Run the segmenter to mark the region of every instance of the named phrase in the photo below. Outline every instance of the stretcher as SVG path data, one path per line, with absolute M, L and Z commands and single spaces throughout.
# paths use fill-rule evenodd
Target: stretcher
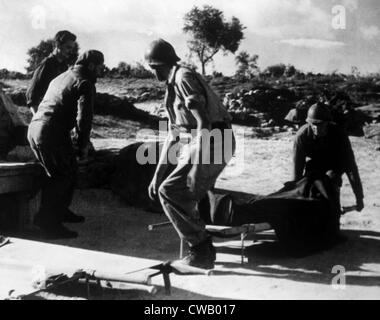
M 245 240 L 248 235 L 254 235 L 261 232 L 272 230 L 272 226 L 268 223 L 253 223 L 249 224 L 245 224 L 238 226 L 228 226 L 210 225 L 206 225 L 206 229 L 209 234 L 213 237 L 220 238 L 228 238 L 233 237 L 240 236 L 241 246 L 241 264 L 244 265 L 245 247 Z M 172 225 L 170 221 L 156 224 L 152 224 L 148 226 L 148 230 L 151 231 L 165 227 L 168 227 Z M 185 244 L 183 239 L 180 239 L 180 243 L 179 256 L 181 260 L 184 255 L 184 250 Z
M 90 295 L 90 289 L 95 287 L 101 292 L 102 288 L 121 291 L 128 290 L 143 291 L 153 295 L 158 291 L 153 279 L 162 275 L 166 294 L 171 294 L 171 287 L 170 274 L 183 275 L 210 275 L 212 271 L 187 266 L 176 261 L 162 261 L 125 256 L 96 251 L 88 250 L 15 238 L 5 238 L 4 244 L 0 249 L 0 299 L 30 299 L 41 293 L 48 293 L 68 284 L 85 285 L 88 299 Z

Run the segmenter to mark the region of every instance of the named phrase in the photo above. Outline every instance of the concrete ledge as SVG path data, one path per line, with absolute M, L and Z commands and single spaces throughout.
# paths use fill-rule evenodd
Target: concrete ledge
M 21 192 L 35 189 L 41 182 L 40 178 L 43 172 L 43 168 L 37 163 L 0 163 L 0 194 L 4 194 L 17 192 Z

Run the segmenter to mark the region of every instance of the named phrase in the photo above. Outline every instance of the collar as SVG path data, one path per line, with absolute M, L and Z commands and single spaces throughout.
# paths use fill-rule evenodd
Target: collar
M 56 51 L 54 51 L 48 56 L 52 58 L 53 58 L 60 64 L 66 64 L 64 60 L 59 59 L 58 55 L 54 52 Z
M 97 81 L 97 77 L 85 67 L 81 65 L 75 65 L 71 68 L 80 75 L 89 80 L 95 84 Z
M 181 67 L 178 65 L 174 65 L 171 70 L 169 74 L 169 76 L 167 81 L 167 85 L 174 85 L 175 79 L 176 74 L 178 70 Z

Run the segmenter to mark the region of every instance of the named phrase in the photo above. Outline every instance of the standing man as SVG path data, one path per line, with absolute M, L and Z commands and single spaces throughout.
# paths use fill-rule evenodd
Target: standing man
M 77 46 L 76 42 L 76 35 L 75 35 L 68 31 L 64 30 L 57 33 L 54 38 L 54 43 L 55 47 L 53 52 L 45 59 L 41 63 L 34 72 L 30 85 L 26 93 L 27 103 L 33 114 L 35 113 L 45 94 L 51 81 L 59 75 L 68 69 L 69 60 L 72 58 L 73 53 Z
M 84 217 L 76 215 L 69 210 L 75 186 L 77 173 L 77 164 L 76 155 L 72 143 L 70 133 L 73 128 L 77 128 L 78 137 L 79 157 L 86 158 L 88 154 L 88 148 L 92 124 L 94 103 L 96 92 L 95 84 L 98 76 L 102 74 L 104 67 L 104 56 L 100 51 L 90 50 L 81 55 L 76 62 L 75 66 L 59 76 L 52 81 L 29 127 L 28 134 L 29 143 L 37 158 L 45 168 L 47 176 L 42 192 L 41 208 L 34 221 L 48 236 L 59 237 L 73 237 L 77 236 L 76 232 L 70 231 L 61 224 L 65 222 L 84 222 Z
M 339 231 L 340 207 L 340 189 L 342 185 L 342 175 L 346 172 L 356 198 L 356 209 L 360 212 L 364 207 L 363 198 L 364 198 L 362 185 L 358 169 L 348 135 L 346 134 L 344 130 L 332 122 L 332 117 L 328 108 L 322 103 L 318 103 L 311 106 L 308 113 L 305 125 L 301 127 L 296 136 L 294 144 L 293 161 L 293 180 L 296 181 L 303 177 L 304 174 L 316 173 L 326 175 L 330 178 L 334 187 L 337 210 L 339 213 L 334 219 L 332 229 L 337 235 Z M 309 158 L 308 162 L 305 158 Z
M 201 219 L 197 206 L 198 203 L 214 185 L 218 177 L 233 155 L 235 148 L 235 142 L 231 127 L 231 117 L 223 106 L 219 98 L 199 74 L 176 63 L 180 60 L 176 54 L 174 48 L 166 41 L 160 39 L 151 43 L 145 57 L 150 66 L 154 71 L 159 81 L 165 81 L 167 86 L 165 100 L 165 104 L 169 119 L 169 133 L 164 144 L 158 165 L 155 174 L 149 187 L 149 196 L 153 199 L 158 195 L 165 212 L 181 238 L 188 242 L 190 248 L 189 254 L 182 262 L 189 265 L 209 269 L 213 268 L 216 256 L 211 237 L 206 233 L 205 224 Z M 173 159 L 173 150 L 177 145 L 180 132 L 185 132 L 191 141 L 180 149 L 180 156 L 175 168 L 168 173 L 168 160 Z M 210 134 L 216 134 L 211 142 L 210 138 Z

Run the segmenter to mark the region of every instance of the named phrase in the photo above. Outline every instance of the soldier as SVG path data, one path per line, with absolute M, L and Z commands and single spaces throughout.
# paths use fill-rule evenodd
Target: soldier
M 159 81 L 165 81 L 167 86 L 165 100 L 165 104 L 169 119 L 169 133 L 162 150 L 161 156 L 151 183 L 149 187 L 149 196 L 153 199 L 158 196 L 165 212 L 181 238 L 189 244 L 189 255 L 182 260 L 183 263 L 193 266 L 210 269 L 214 267 L 216 253 L 211 240 L 205 229 L 205 223 L 201 220 L 197 204 L 215 184 L 217 178 L 231 158 L 235 148 L 235 143 L 231 127 L 231 117 L 223 106 L 219 98 L 200 75 L 186 67 L 176 64 L 180 59 L 176 54 L 174 48 L 166 41 L 160 39 L 151 43 L 145 57 L 150 66 L 154 71 Z M 181 148 L 178 162 L 172 171 L 168 172 L 168 159 L 173 149 L 177 144 L 180 131 L 190 135 L 190 142 Z M 221 133 L 219 137 L 210 142 L 210 136 L 206 137 L 211 130 Z M 224 153 L 222 161 L 216 161 L 216 156 Z M 210 154 L 210 162 L 203 161 Z
M 28 108 L 29 107 L 33 113 L 35 113 L 46 92 L 51 81 L 59 75 L 68 69 L 69 60 L 72 58 L 73 53 L 77 46 L 76 43 L 76 36 L 69 31 L 63 30 L 65 31 L 59 31 L 55 36 L 54 41 L 55 47 L 53 52 L 45 59 L 41 63 L 34 72 L 31 82 L 26 94 Z
M 73 67 L 53 80 L 50 85 L 29 127 L 28 134 L 28 140 L 37 158 L 45 168 L 47 178 L 42 191 L 41 209 L 35 218 L 34 222 L 47 236 L 60 237 L 74 237 L 78 235 L 74 232 L 69 230 L 62 225 L 63 222 L 84 222 L 84 217 L 76 215 L 69 210 L 75 186 L 77 171 L 77 161 L 70 134 L 71 130 L 76 127 L 78 136 L 79 158 L 87 158 L 90 133 L 92 124 L 94 101 L 96 93 L 95 85 L 97 77 L 101 75 L 104 65 L 104 58 L 101 52 L 91 49 L 80 56 Z
M 354 155 L 349 138 L 343 129 L 332 122 L 332 117 L 327 106 L 321 103 L 317 103 L 310 107 L 307 115 L 306 124 L 300 128 L 296 136 L 294 144 L 293 161 L 293 180 L 297 181 L 305 174 L 315 173 L 327 175 L 333 184 L 335 192 L 335 200 L 339 215 L 336 216 L 332 227 L 337 236 L 339 231 L 340 203 L 340 189 L 342 185 L 342 175 L 346 172 L 356 198 L 356 207 L 357 211 L 361 211 L 364 207 L 363 198 L 364 198 L 362 185 Z M 308 162 L 305 158 L 309 158 Z

